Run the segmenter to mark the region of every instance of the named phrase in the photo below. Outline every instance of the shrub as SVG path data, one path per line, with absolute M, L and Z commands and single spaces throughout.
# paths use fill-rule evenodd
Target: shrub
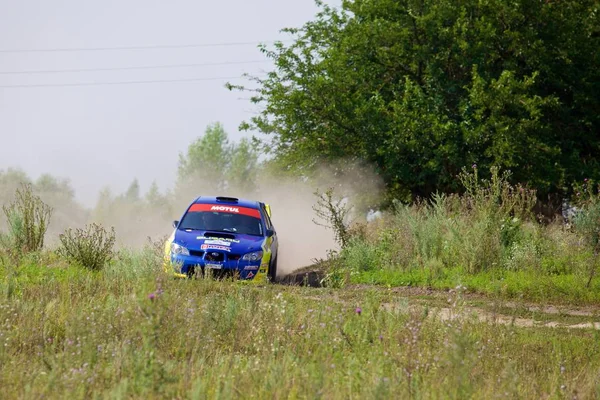
M 9 226 L 9 234 L 2 237 L 2 244 L 9 252 L 26 253 L 35 252 L 41 250 L 44 244 L 44 237 L 47 230 L 52 213 L 52 208 L 43 202 L 38 196 L 34 195 L 30 184 L 24 184 L 21 188 L 17 189 L 15 195 L 15 200 L 9 204 L 2 207 Z
M 64 233 L 59 236 L 61 244 L 57 252 L 69 261 L 77 263 L 86 268 L 93 270 L 100 270 L 106 263 L 112 259 L 114 255 L 113 248 L 115 241 L 115 232 L 113 227 L 110 232 L 106 230 L 100 225 L 93 223 L 82 229 L 77 228 L 73 231 L 70 227 Z
M 589 268 L 587 287 L 589 287 L 596 273 L 598 262 L 598 256 L 600 253 L 600 186 L 596 187 L 592 181 L 586 181 L 582 187 L 577 192 L 581 209 L 575 216 L 573 220 L 575 231 L 582 237 L 583 241 L 593 252 L 594 256 L 591 260 Z
M 329 188 L 323 194 L 316 190 L 315 194 L 318 198 L 317 204 L 312 207 L 319 220 L 313 219 L 313 223 L 333 230 L 337 242 L 343 249 L 349 242 L 351 235 L 348 218 L 351 208 L 347 206 L 344 199 L 335 200 L 333 194 L 333 189 Z

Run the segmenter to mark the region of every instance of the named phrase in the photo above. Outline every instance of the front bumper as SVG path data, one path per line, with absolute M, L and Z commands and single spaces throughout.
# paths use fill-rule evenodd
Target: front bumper
M 199 256 L 192 255 L 170 254 L 170 261 L 171 267 L 176 276 L 187 277 L 192 273 L 205 272 L 211 269 L 215 275 L 226 275 L 237 276 L 242 280 L 254 280 L 259 273 L 261 261 L 249 261 L 240 259 L 234 260 L 227 259 L 226 255 L 222 261 L 213 261 L 206 258 L 206 254 Z

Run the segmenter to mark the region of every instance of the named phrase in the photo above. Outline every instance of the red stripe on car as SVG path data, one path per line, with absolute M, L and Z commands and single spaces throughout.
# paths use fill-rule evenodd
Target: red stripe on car
M 260 213 L 258 209 L 254 209 L 245 207 L 233 206 L 227 206 L 215 204 L 193 204 L 188 211 L 193 212 L 222 212 L 245 215 L 261 219 L 260 218 Z

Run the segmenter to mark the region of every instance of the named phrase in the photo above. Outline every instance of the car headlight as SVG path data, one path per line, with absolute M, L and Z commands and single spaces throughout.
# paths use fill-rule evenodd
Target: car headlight
M 172 243 L 171 246 L 171 252 L 172 254 L 183 255 L 189 256 L 190 254 L 188 249 L 187 248 L 176 243 Z
M 263 253 L 262 251 L 258 251 L 254 252 L 245 254 L 242 258 L 243 260 L 252 261 L 257 261 L 261 259 L 262 259 Z

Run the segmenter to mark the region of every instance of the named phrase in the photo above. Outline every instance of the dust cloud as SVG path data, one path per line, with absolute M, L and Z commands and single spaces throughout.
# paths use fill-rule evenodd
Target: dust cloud
M 329 250 L 339 250 L 333 231 L 314 222 L 317 218 L 313 208 L 317 202 L 316 191 L 323 192 L 331 188 L 336 198 L 345 199 L 348 207 L 352 209 L 350 220 L 358 221 L 365 220 L 368 206 L 377 203 L 383 190 L 383 184 L 380 178 L 367 166 L 351 161 L 345 161 L 338 164 L 323 165 L 317 168 L 317 173 L 310 178 L 286 177 L 276 172 L 271 174 L 266 173 L 260 174 L 253 190 L 249 190 L 233 187 L 210 193 L 190 191 L 184 196 L 177 196 L 178 211 L 181 212 L 195 197 L 203 195 L 209 196 L 222 195 L 261 201 L 271 205 L 273 224 L 277 232 L 279 242 L 278 275 L 283 276 L 301 268 L 312 265 L 317 260 L 326 258 Z M 206 182 L 195 181 L 193 187 L 206 187 Z M 316 221 L 322 223 L 326 221 Z

